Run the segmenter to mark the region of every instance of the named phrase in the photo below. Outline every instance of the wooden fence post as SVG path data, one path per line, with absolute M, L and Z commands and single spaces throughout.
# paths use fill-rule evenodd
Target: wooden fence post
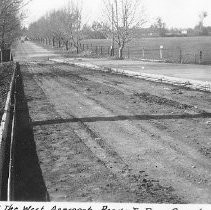
M 199 64 L 203 63 L 202 62 L 202 51 L 200 51 L 199 54 Z
M 182 50 L 180 48 L 179 55 L 179 61 L 182 65 Z

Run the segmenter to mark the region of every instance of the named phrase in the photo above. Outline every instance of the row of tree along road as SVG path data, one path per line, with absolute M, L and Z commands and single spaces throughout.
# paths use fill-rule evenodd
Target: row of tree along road
M 23 15 L 20 11 L 22 7 L 26 4 L 26 1 L 22 0 L 0 0 L 0 56 L 0 61 L 6 61 L 11 59 L 10 49 L 12 44 L 13 44 L 15 39 L 20 36 L 21 30 L 21 21 L 23 17 Z
M 68 44 L 70 41 L 78 54 L 79 50 L 80 52 L 81 42 L 86 36 L 87 26 L 83 23 L 82 18 L 82 10 L 80 6 L 72 1 L 65 7 L 51 12 L 30 25 L 29 28 L 28 34 L 30 38 L 41 41 L 46 43 L 51 42 L 54 47 L 55 45 L 55 41 L 59 42 L 59 47 L 63 42 L 65 45 L 68 51 Z M 132 38 L 133 28 L 143 23 L 143 19 L 137 14 L 140 7 L 140 1 L 134 0 L 123 0 L 121 1 L 114 0 L 110 1 L 104 1 L 105 7 L 105 21 L 101 24 L 102 28 L 101 29 L 103 34 L 112 40 L 110 52 L 111 55 L 114 55 L 114 45 L 118 45 L 118 57 L 121 58 L 123 57 L 123 50 L 125 46 Z M 96 24 L 96 28 L 100 26 Z

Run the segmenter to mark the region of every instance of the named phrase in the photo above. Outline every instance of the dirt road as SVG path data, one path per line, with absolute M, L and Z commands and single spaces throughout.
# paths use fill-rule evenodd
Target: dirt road
M 121 202 L 186 203 L 211 203 L 211 104 L 211 94 L 203 92 L 189 90 L 109 73 L 89 70 L 51 62 L 36 62 L 22 66 L 25 92 L 33 127 L 35 141 L 43 177 L 51 200 L 58 201 L 98 201 Z
M 19 200 L 45 200 L 48 196 L 45 192 L 46 188 L 51 201 L 92 201 L 158 203 L 211 203 L 211 94 L 142 80 L 115 74 L 79 68 L 67 65 L 54 63 L 46 60 L 54 54 L 28 42 L 18 45 L 15 59 L 27 62 L 21 66 L 23 77 L 25 95 L 28 105 L 33 131 L 30 135 L 30 141 L 20 142 L 24 149 L 19 151 L 19 154 L 25 153 L 24 161 L 20 158 L 19 165 L 26 169 L 30 167 L 30 158 L 40 165 L 27 170 L 27 176 L 20 170 L 21 183 L 18 187 L 23 190 L 23 184 L 28 196 L 19 193 Z M 31 144 L 31 151 L 35 150 L 35 142 L 38 158 L 35 153 L 32 158 L 27 148 Z M 27 191 L 30 181 L 34 177 L 38 177 L 32 182 L 33 186 Z
M 20 42 L 17 42 L 17 46 L 16 47 L 13 51 L 14 60 L 19 61 L 26 61 L 38 59 L 41 60 L 46 60 L 50 57 L 53 58 L 59 56 L 55 54 L 54 53 L 47 50 L 33 43 L 28 41 L 22 42 L 18 41 Z

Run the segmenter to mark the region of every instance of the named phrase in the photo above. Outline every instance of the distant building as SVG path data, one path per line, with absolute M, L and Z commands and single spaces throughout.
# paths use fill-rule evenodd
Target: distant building
M 181 30 L 181 34 L 184 35 L 188 35 L 188 30 Z

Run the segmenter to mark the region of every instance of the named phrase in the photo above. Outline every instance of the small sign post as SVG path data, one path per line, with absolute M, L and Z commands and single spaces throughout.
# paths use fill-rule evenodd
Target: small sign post
M 163 59 L 163 45 L 160 45 L 160 59 Z

